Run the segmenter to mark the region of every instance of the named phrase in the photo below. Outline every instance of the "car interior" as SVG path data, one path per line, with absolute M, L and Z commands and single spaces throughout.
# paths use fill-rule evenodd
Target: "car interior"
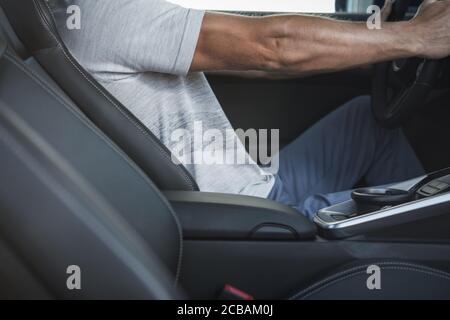
M 256 79 L 210 74 L 208 80 L 235 128 L 280 128 L 280 143 L 286 145 L 324 116 L 353 97 L 371 94 L 375 118 L 385 127 L 402 127 L 429 174 L 384 189 L 374 188 L 360 181 L 349 201 L 318 211 L 313 222 L 290 207 L 265 199 L 246 196 L 200 192 L 195 181 L 183 166 L 172 162 L 170 151 L 130 112 L 98 83 L 73 57 L 59 36 L 54 23 L 51 4 L 45 0 L 0 0 L 0 262 L 0 299 L 219 299 L 224 286 L 231 285 L 259 299 L 450 299 L 450 152 L 446 144 L 450 136 L 450 67 L 448 59 L 433 61 L 418 59 L 389 62 L 336 73 L 284 80 Z M 80 265 L 83 275 L 82 290 L 67 290 L 67 266 Z M 403 19 L 414 13 L 420 1 L 397 1 L 393 19 Z M 382 290 L 368 290 L 366 282 L 370 265 L 377 265 L 382 271 Z M 334 15 L 340 19 L 365 20 L 367 15 L 341 13 Z

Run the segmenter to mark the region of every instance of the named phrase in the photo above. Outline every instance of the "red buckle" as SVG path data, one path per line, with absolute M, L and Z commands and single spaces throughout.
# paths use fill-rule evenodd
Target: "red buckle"
M 247 293 L 240 290 L 235 287 L 228 284 L 226 284 L 223 289 L 221 296 L 222 299 L 227 300 L 254 300 L 254 297 Z

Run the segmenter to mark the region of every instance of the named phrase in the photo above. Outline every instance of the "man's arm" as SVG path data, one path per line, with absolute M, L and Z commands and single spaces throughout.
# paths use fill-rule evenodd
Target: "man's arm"
M 272 80 L 283 80 L 297 78 L 301 78 L 303 74 L 289 74 L 273 72 L 265 71 L 250 70 L 240 71 L 221 70 L 219 71 L 207 71 L 207 75 L 217 75 L 222 76 L 235 77 L 251 79 L 258 79 L 262 78 Z
M 207 13 L 204 19 L 191 71 L 215 71 L 219 70 L 242 71 L 258 71 L 289 75 L 302 75 L 320 72 L 334 71 L 383 61 L 414 56 L 441 58 L 450 55 L 450 1 L 426 0 L 418 14 L 412 21 L 384 23 L 382 30 L 369 30 L 365 23 L 332 20 L 327 18 L 293 15 L 283 15 L 258 18 L 223 14 Z

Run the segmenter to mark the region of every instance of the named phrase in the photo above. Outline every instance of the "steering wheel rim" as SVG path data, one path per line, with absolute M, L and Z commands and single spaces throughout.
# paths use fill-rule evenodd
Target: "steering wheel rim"
M 406 81 L 402 81 L 401 76 L 397 75 L 400 71 L 396 61 L 377 64 L 375 67 L 372 88 L 372 107 L 375 118 L 382 126 L 390 128 L 398 127 L 410 113 L 424 105 L 438 77 L 441 68 L 442 60 L 435 60 L 422 59 L 415 70 L 415 77 Z M 397 82 L 397 88 L 394 89 L 393 82 Z M 406 63 L 413 61 L 411 57 Z M 412 73 L 409 69 L 406 73 Z
M 414 58 L 411 58 L 375 64 L 372 85 L 372 108 L 375 118 L 383 127 L 392 128 L 400 126 L 405 118 L 413 111 L 424 105 L 430 93 L 434 86 L 442 68 L 442 60 L 434 60 Z M 388 21 L 395 21 L 402 20 L 406 13 L 410 0 L 396 1 L 391 15 Z

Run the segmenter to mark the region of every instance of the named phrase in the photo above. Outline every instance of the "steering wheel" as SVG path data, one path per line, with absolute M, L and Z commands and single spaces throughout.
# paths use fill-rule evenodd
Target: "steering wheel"
M 372 107 L 375 118 L 383 127 L 392 128 L 398 127 L 407 116 L 413 111 L 424 106 L 427 99 L 438 78 L 442 68 L 443 60 L 434 60 L 415 58 L 411 58 L 376 64 L 374 70 L 372 89 Z M 391 21 L 397 21 L 403 19 L 407 11 L 410 1 L 396 1 L 389 19 Z

